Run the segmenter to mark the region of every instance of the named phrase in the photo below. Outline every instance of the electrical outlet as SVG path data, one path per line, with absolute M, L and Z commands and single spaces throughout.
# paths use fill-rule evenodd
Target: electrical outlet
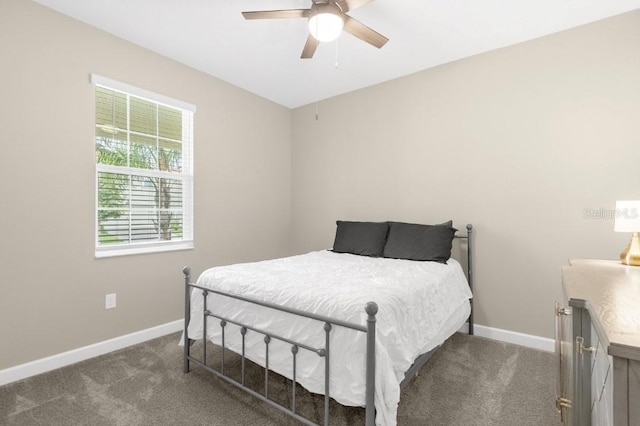
M 105 309 L 112 309 L 116 307 L 116 294 L 114 293 L 112 294 L 107 294 L 105 297 Z

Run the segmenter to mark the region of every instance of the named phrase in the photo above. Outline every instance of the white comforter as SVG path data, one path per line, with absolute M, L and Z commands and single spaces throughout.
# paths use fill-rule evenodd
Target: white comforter
M 367 317 L 363 306 L 372 300 L 378 304 L 376 343 L 376 380 L 375 401 L 377 425 L 395 425 L 400 392 L 399 384 L 416 357 L 440 345 L 464 323 L 469 314 L 469 300 L 472 296 L 460 264 L 451 258 L 447 264 L 378 258 L 319 251 L 302 255 L 267 261 L 211 268 L 202 273 L 196 283 L 201 286 L 220 290 L 364 325 Z M 331 332 L 330 396 L 343 405 L 363 406 L 365 402 L 365 333 L 335 326 Z M 207 307 L 212 312 L 318 348 L 324 347 L 323 323 L 254 305 L 247 309 L 245 302 L 210 294 Z M 297 381 L 313 393 L 324 393 L 324 359 L 302 348 L 298 354 Z M 269 368 L 292 379 L 292 357 L 290 345 L 273 339 L 269 346 Z M 200 291 L 193 291 L 191 299 L 191 318 L 188 331 L 190 339 L 201 339 L 203 332 L 203 299 Z M 246 337 L 246 355 L 263 366 L 265 352 L 263 336 L 249 331 Z M 225 333 L 225 347 L 241 352 L 240 334 L 237 327 L 228 324 Z M 220 345 L 220 322 L 210 318 L 207 324 L 207 338 Z

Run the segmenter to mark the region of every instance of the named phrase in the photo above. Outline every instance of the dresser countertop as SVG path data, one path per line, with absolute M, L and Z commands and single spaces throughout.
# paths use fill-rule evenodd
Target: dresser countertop
M 571 259 L 568 266 L 562 267 L 563 283 L 563 290 L 571 307 L 585 308 L 590 312 L 595 328 L 607 344 L 607 351 L 611 355 L 640 361 L 640 267 L 623 265 L 616 260 L 576 259 Z

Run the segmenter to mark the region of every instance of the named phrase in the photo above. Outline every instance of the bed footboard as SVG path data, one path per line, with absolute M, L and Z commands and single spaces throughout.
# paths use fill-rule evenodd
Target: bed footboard
M 329 345 L 331 329 L 335 326 L 348 328 L 366 333 L 366 370 L 365 415 L 367 426 L 375 426 L 375 409 L 374 405 L 375 385 L 375 337 L 377 306 L 375 302 L 368 302 L 364 308 L 367 315 L 367 324 L 364 326 L 291 308 L 199 286 L 191 282 L 191 270 L 188 266 L 183 268 L 185 292 L 185 297 L 183 370 L 185 374 L 189 372 L 191 362 L 252 395 L 307 425 L 317 425 L 310 420 L 299 415 L 296 411 L 296 365 L 297 353 L 301 349 L 310 351 L 323 358 L 325 363 L 324 390 L 324 426 L 329 424 L 330 347 Z M 323 347 L 312 347 L 300 342 L 262 330 L 250 324 L 245 324 L 225 318 L 207 309 L 207 299 L 211 293 L 240 300 L 245 302 L 296 315 L 324 323 L 325 342 Z M 293 370 L 291 399 L 289 408 L 269 399 L 269 344 L 273 338 L 291 345 Z M 248 331 L 264 335 L 265 351 L 265 380 L 264 393 L 257 392 L 245 385 L 245 336 Z M 241 377 L 238 381 L 226 375 L 224 369 L 225 327 L 228 323 L 239 326 L 242 341 L 241 366 Z M 191 346 L 194 341 L 188 337 L 188 329 L 191 313 L 191 293 L 198 290 L 202 292 L 204 311 L 204 326 L 202 359 L 191 355 Z M 207 320 L 210 317 L 219 319 L 222 331 L 222 356 L 220 369 L 216 369 L 207 364 Z

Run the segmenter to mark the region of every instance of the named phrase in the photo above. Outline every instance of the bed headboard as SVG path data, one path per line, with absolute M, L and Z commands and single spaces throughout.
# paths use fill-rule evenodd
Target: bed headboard
M 466 234 L 459 231 L 455 235 L 451 253 L 451 257 L 452 257 L 461 263 L 462 267 L 466 274 L 470 289 L 473 293 L 473 280 L 474 276 L 473 271 L 473 224 L 466 224 Z M 469 319 L 469 334 L 473 334 L 473 299 L 470 299 L 471 311 Z

